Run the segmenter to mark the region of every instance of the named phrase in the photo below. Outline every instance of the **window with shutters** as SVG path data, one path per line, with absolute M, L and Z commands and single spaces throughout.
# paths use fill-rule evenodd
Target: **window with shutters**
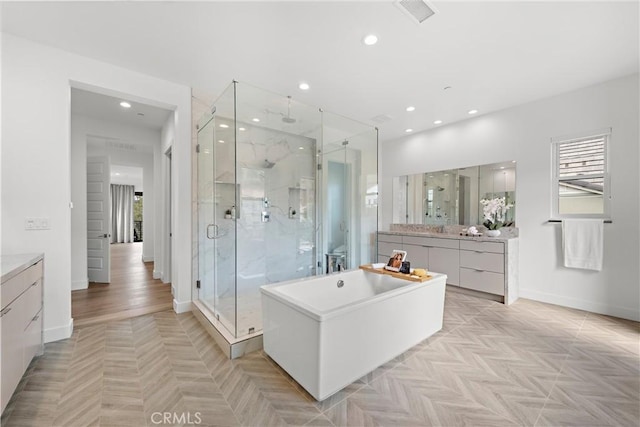
M 604 130 L 567 138 L 553 138 L 552 143 L 553 158 L 552 201 L 552 218 L 556 219 L 569 218 L 597 218 L 610 219 L 610 195 L 609 191 L 608 146 L 610 138 L 610 129 Z

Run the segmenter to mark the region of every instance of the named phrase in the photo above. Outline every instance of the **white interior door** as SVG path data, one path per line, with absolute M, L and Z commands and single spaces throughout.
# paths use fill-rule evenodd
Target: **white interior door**
M 105 156 L 89 157 L 87 161 L 87 232 L 88 276 L 89 282 L 110 283 L 110 243 L 111 221 L 110 178 L 110 165 L 109 158 Z

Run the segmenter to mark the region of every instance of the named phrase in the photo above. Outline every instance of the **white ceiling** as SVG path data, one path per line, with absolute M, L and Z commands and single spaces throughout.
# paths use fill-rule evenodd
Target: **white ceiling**
M 143 167 L 136 167 L 117 165 L 112 164 L 110 167 L 111 184 L 130 185 L 135 185 L 135 191 L 143 192 Z
M 162 128 L 171 113 L 171 111 L 144 104 L 123 98 L 117 98 L 74 88 L 71 89 L 71 109 L 72 113 L 79 114 L 90 117 L 125 124 L 131 126 L 136 126 L 158 130 Z M 123 101 L 127 102 L 132 106 L 129 108 L 124 108 L 119 105 Z
M 210 2 L 128 2 L 2 3 L 3 31 L 178 83 L 186 84 L 203 93 L 220 94 L 233 78 L 280 93 L 309 104 L 378 126 L 382 141 L 402 136 L 406 127 L 418 130 L 433 128 L 436 118 L 448 123 L 466 119 L 471 108 L 486 113 L 638 72 L 639 54 L 638 1 L 613 2 L 487 1 L 433 1 L 438 13 L 420 25 L 415 24 L 390 1 Z M 379 44 L 365 47 L 360 41 L 368 32 L 378 34 Z M 387 114 L 393 120 L 377 125 L 371 118 Z M 304 93 L 297 88 L 299 81 L 307 81 L 312 88 Z M 417 108 L 410 114 L 404 110 L 410 104 Z

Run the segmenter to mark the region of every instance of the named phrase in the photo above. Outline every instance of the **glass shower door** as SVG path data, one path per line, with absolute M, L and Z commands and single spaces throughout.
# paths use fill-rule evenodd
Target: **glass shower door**
M 213 151 L 214 123 L 213 116 L 207 116 L 199 123 L 198 134 L 198 189 L 197 193 L 198 217 L 198 298 L 210 311 L 214 313 L 215 292 L 214 269 L 215 240 L 210 238 L 215 219 L 214 211 L 213 172 Z
M 350 227 L 351 191 L 352 187 L 351 178 L 351 165 L 347 162 L 346 149 L 349 141 L 343 141 L 340 147 L 324 153 L 324 163 L 323 167 L 326 172 L 325 219 L 326 228 L 325 233 L 326 250 L 325 257 L 325 273 L 329 273 L 343 269 L 351 268 L 350 255 Z
M 234 161 L 234 151 L 232 140 L 227 147 L 221 141 L 229 137 L 216 129 L 229 129 L 228 120 L 211 116 L 201 122 L 198 132 L 198 246 L 198 274 L 200 285 L 198 292 L 198 300 L 205 305 L 231 334 L 236 335 L 235 278 L 235 231 L 233 215 L 235 214 L 235 174 L 232 166 Z

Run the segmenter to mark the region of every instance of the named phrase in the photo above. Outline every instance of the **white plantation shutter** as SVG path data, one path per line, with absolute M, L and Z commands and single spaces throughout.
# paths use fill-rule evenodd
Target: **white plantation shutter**
M 609 209 L 609 177 L 607 153 L 610 136 L 610 129 L 598 132 L 567 138 L 557 138 L 552 141 L 553 154 L 552 205 L 552 218 L 571 218 L 580 217 L 609 218 L 610 214 Z

